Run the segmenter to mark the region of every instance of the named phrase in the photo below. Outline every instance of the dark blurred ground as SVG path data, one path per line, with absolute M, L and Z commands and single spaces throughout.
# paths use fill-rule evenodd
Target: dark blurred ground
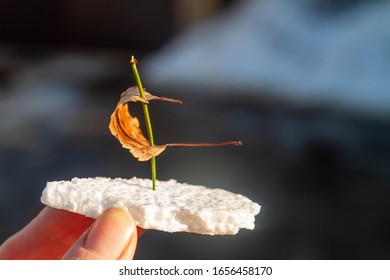
M 245 144 L 241 147 L 197 148 L 170 148 L 157 158 L 158 178 L 162 180 L 174 178 L 179 181 L 222 188 L 243 194 L 262 205 L 262 210 L 256 218 L 256 227 L 254 231 L 241 230 L 237 236 L 206 236 L 184 233 L 167 233 L 150 231 L 141 238 L 136 257 L 141 259 L 390 259 L 390 205 L 388 201 L 390 193 L 390 121 L 351 114 L 325 106 L 295 106 L 288 102 L 252 99 L 243 90 L 237 98 L 217 99 L 218 93 L 200 94 L 195 91 L 176 91 L 174 86 L 168 90 L 158 89 L 152 84 L 145 84 L 149 91 L 156 95 L 182 99 L 184 105 L 153 103 L 150 108 L 157 143 L 182 142 L 206 142 L 240 140 Z M 173 2 L 167 1 L 163 8 L 147 9 L 149 15 L 158 10 L 162 20 L 151 17 L 144 22 L 153 22 L 153 27 L 143 32 L 153 37 L 160 30 L 167 30 L 164 38 L 140 43 L 131 36 L 133 30 L 122 27 L 120 37 L 114 29 L 101 33 L 106 43 L 72 37 L 71 30 L 88 26 L 99 34 L 100 30 L 92 21 L 89 25 L 76 24 L 63 39 L 55 31 L 54 42 L 45 41 L 46 35 L 33 35 L 27 40 L 16 40 L 16 34 L 28 34 L 34 26 L 25 31 L 20 27 L 9 33 L 0 47 L 0 242 L 28 223 L 42 208 L 40 195 L 47 181 L 96 176 L 117 177 L 149 177 L 149 164 L 136 162 L 108 131 L 109 118 L 121 92 L 134 83 L 128 60 L 133 53 L 137 56 L 142 77 L 142 59 L 174 35 Z M 41 23 L 34 27 L 42 31 L 46 23 Z M 160 1 L 145 1 L 147 6 Z M 43 6 L 54 5 L 41 1 Z M 122 26 L 124 22 L 110 26 Z

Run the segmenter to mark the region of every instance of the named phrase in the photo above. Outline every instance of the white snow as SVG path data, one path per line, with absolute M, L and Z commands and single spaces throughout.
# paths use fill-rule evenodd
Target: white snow
M 332 14 L 322 13 L 316 10 L 313 1 L 267 0 L 247 0 L 238 2 L 231 9 L 200 23 L 190 30 L 180 35 L 150 57 L 143 65 L 144 74 L 153 86 L 163 86 L 187 87 L 208 95 L 217 94 L 229 95 L 234 94 L 238 96 L 242 93 L 249 92 L 257 95 L 272 94 L 272 97 L 290 100 L 303 105 L 319 104 L 332 105 L 360 113 L 378 114 L 388 116 L 390 111 L 390 28 L 390 1 L 369 1 Z

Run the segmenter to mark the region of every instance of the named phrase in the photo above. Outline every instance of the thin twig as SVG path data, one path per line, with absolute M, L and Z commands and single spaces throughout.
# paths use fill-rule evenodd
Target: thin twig
M 147 103 L 141 102 L 144 114 L 146 126 L 150 144 L 150 146 L 154 146 L 154 141 L 152 127 Z M 130 62 L 139 91 L 140 95 L 141 98 L 145 99 L 144 89 L 143 88 L 139 73 L 138 72 L 136 64 L 137 64 L 137 60 L 132 55 Z M 154 155 L 151 159 L 151 166 L 152 184 L 152 189 L 156 191 L 156 160 Z

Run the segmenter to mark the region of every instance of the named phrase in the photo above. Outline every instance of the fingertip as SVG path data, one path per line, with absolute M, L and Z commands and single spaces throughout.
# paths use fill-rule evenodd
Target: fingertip
M 99 217 L 89 229 L 71 249 L 66 255 L 65 258 L 76 259 L 131 259 L 134 255 L 137 242 L 137 229 L 131 215 L 125 210 L 121 208 L 110 208 Z

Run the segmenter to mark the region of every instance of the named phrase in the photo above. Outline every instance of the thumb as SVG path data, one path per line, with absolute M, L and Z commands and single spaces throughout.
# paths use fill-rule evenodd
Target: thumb
M 79 239 L 68 251 L 64 256 L 63 259 L 93 260 L 102 259 L 132 259 L 134 255 L 137 243 L 137 229 L 133 220 L 129 213 L 123 209 L 119 208 L 111 208 L 104 212 Z

